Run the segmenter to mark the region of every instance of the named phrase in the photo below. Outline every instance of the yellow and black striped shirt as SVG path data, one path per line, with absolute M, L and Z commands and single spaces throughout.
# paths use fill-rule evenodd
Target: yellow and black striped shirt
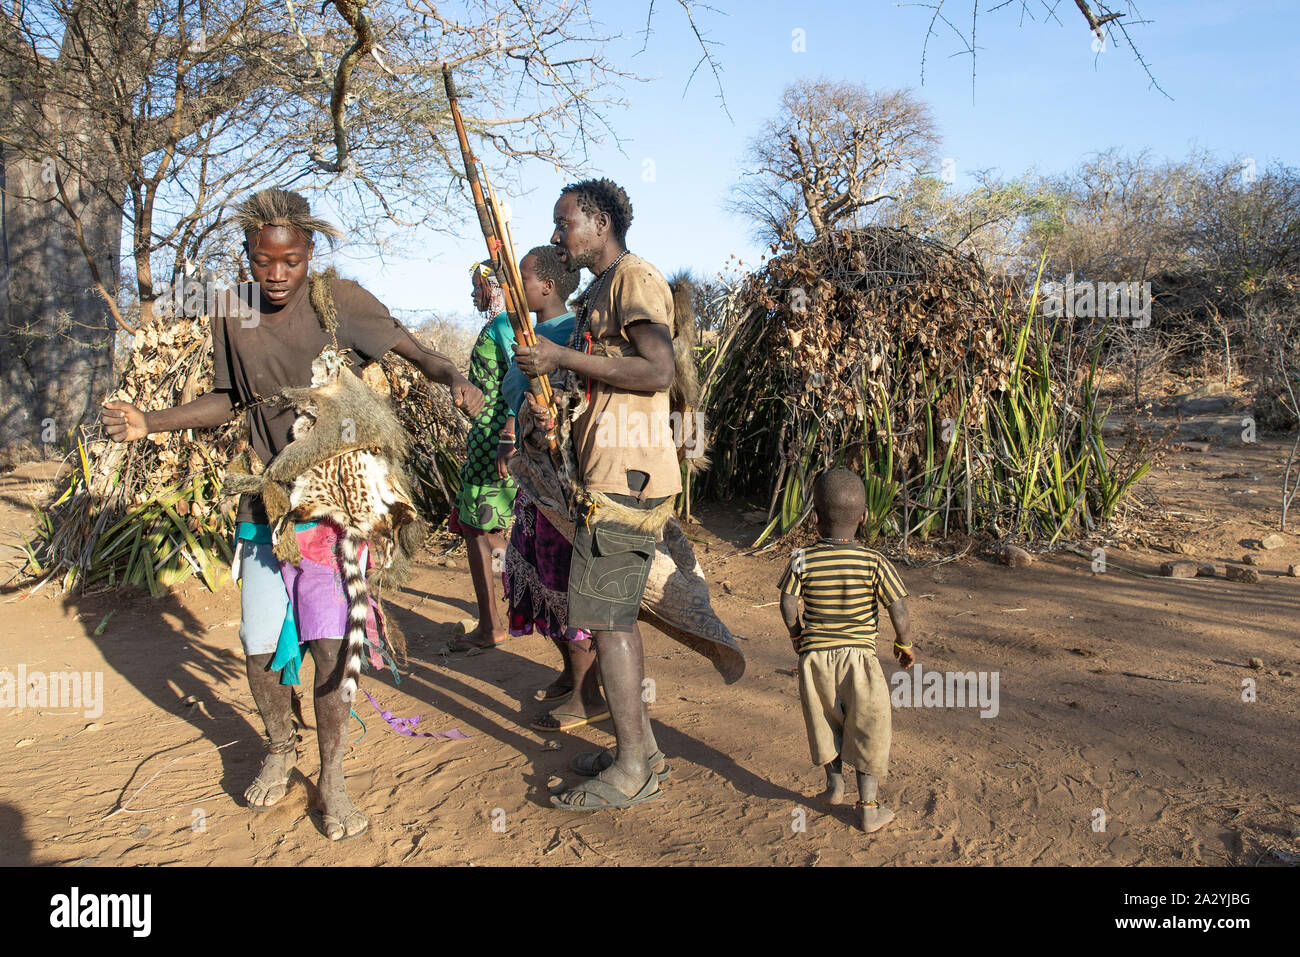
M 824 538 L 811 548 L 795 551 L 779 585 L 782 594 L 799 596 L 803 603 L 803 625 L 800 652 L 846 646 L 863 646 L 874 649 L 878 628 L 878 611 L 907 595 L 906 588 L 891 563 L 880 553 L 860 545 L 834 542 Z

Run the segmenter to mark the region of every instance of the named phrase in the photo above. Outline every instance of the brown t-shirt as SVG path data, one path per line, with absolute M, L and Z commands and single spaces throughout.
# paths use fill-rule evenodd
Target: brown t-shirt
M 573 440 L 587 490 L 618 494 L 637 494 L 637 485 L 629 483 L 628 471 L 647 472 L 649 479 L 639 496 L 645 500 L 675 495 L 682 489 L 668 392 L 633 392 L 591 379 L 589 409 L 573 423 Z M 671 337 L 674 327 L 674 311 L 671 290 L 655 266 L 629 253 L 625 255 L 606 279 L 590 309 L 590 323 L 594 353 L 627 356 L 638 354 L 627 333 L 628 326 L 650 321 L 665 326 Z
M 252 312 L 251 316 L 213 315 L 214 389 L 231 392 L 236 405 L 246 405 L 252 447 L 263 463 L 268 462 L 291 441 L 291 429 L 298 412 L 276 398 L 284 388 L 310 386 L 312 362 L 331 341 L 309 302 L 309 284 L 305 282 L 290 300 L 274 312 Z M 379 301 L 354 281 L 338 279 L 330 283 L 338 318 L 337 338 L 340 349 L 353 366 L 379 359 L 402 339 L 405 330 Z M 243 495 L 239 504 L 237 520 L 264 523 L 268 522 L 260 497 Z

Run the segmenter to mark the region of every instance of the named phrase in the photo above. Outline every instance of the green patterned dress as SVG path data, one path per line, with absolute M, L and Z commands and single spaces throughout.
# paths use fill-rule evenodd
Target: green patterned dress
M 502 312 L 484 326 L 472 350 L 468 375 L 469 381 L 484 393 L 484 406 L 470 426 L 467 438 L 467 457 L 461 472 L 461 489 L 457 498 L 455 518 L 462 529 L 469 531 L 497 532 L 506 529 L 511 522 L 516 490 L 511 478 L 498 478 L 496 470 L 496 457 L 499 435 L 510 413 L 501 390 L 502 381 L 511 364 L 514 335 L 506 314 Z

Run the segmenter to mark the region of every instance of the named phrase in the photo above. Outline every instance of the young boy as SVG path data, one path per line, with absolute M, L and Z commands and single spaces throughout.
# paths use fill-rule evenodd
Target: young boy
M 782 615 L 799 658 L 800 694 L 813 762 L 825 768 L 828 788 L 823 795 L 832 806 L 844 803 L 843 762 L 856 770 L 859 799 L 856 806 L 861 827 L 868 834 L 882 829 L 894 818 L 894 812 L 877 801 L 878 782 L 887 774 L 891 732 L 890 691 L 875 652 L 879 608 L 887 607 L 895 633 L 894 653 L 902 667 L 909 668 L 914 661 L 905 586 L 887 558 L 855 542 L 856 533 L 866 516 L 864 482 L 852 470 L 835 469 L 820 475 L 814 486 L 814 507 L 821 539 L 812 548 L 796 551 L 780 582 Z

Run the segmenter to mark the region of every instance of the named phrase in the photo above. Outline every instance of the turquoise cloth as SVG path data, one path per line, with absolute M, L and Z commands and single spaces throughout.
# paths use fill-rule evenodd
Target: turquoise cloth
M 489 334 L 501 350 L 503 355 L 508 358 L 512 355 L 515 338 L 515 334 L 507 313 L 503 311 L 494 317 L 489 328 Z
M 302 652 L 291 599 L 282 626 L 275 654 L 270 666 L 271 670 L 281 671 L 281 685 L 297 685 L 301 683 L 299 672 L 302 661 Z M 236 536 L 237 541 L 247 541 L 257 544 L 269 544 L 273 541 L 270 525 L 245 522 L 238 522 Z M 295 523 L 295 533 L 313 528 L 317 522 Z
M 513 352 L 509 351 L 505 354 L 511 357 L 511 363 L 502 383 L 501 390 L 510 415 L 516 415 L 523 400 L 524 394 L 528 389 L 528 381 L 513 359 Z M 568 312 L 538 324 L 534 328 L 535 333 L 558 345 L 565 346 L 572 334 L 576 320 L 574 312 Z

